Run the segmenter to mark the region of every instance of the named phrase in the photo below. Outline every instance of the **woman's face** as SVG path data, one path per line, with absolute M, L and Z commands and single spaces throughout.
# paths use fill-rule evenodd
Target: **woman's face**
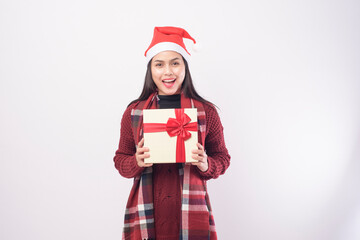
M 152 78 L 154 82 L 158 89 L 158 95 L 170 95 L 179 94 L 181 90 L 181 86 L 184 80 L 185 74 L 185 64 L 182 57 L 179 53 L 172 51 L 164 51 L 159 53 L 152 58 L 151 66 Z

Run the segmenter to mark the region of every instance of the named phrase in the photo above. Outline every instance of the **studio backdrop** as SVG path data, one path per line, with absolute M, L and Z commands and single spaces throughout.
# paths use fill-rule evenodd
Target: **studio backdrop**
M 225 175 L 207 182 L 219 239 L 264 240 L 360 240 L 360 47 L 360 2 L 355 0 L 237 1 L 135 1 L 61 0 L 47 1 L 1 0 L 0 8 L 0 240 L 76 240 L 121 239 L 125 206 L 133 180 L 121 177 L 114 166 L 113 159 L 120 136 L 120 121 L 126 106 L 140 95 L 146 70 L 145 50 L 149 47 L 154 26 L 175 26 L 185 28 L 197 41 L 201 47 L 200 51 L 192 51 L 192 41 L 184 40 L 191 54 L 190 69 L 196 89 L 205 98 L 216 104 L 224 129 L 225 141 L 231 156 L 231 163 Z

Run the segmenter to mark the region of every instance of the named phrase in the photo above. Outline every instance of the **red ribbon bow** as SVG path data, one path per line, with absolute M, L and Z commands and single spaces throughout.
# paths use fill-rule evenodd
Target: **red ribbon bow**
M 166 124 L 160 123 L 144 123 L 143 125 L 144 133 L 149 133 L 166 131 L 170 137 L 177 136 L 176 155 L 176 163 L 184 163 L 186 159 L 185 154 L 185 141 L 189 139 L 191 135 L 190 131 L 197 131 L 197 122 L 190 122 L 191 118 L 186 114 L 184 113 L 184 109 L 175 109 L 175 114 L 176 118 L 169 118 Z

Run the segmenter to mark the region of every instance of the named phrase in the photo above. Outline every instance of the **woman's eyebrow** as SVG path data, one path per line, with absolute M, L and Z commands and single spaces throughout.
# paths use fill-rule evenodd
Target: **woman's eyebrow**
M 176 57 L 176 58 L 169 60 L 172 61 L 178 60 L 181 58 Z M 164 60 L 160 60 L 156 59 L 158 60 L 154 60 L 154 62 L 164 62 Z

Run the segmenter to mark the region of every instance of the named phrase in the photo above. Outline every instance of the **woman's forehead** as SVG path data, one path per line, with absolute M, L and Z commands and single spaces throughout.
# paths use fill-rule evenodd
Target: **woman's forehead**
M 170 51 L 170 50 L 168 51 L 163 51 L 159 53 L 153 57 L 153 61 L 159 60 L 160 61 L 170 61 L 176 59 L 182 59 L 182 55 L 174 51 Z

